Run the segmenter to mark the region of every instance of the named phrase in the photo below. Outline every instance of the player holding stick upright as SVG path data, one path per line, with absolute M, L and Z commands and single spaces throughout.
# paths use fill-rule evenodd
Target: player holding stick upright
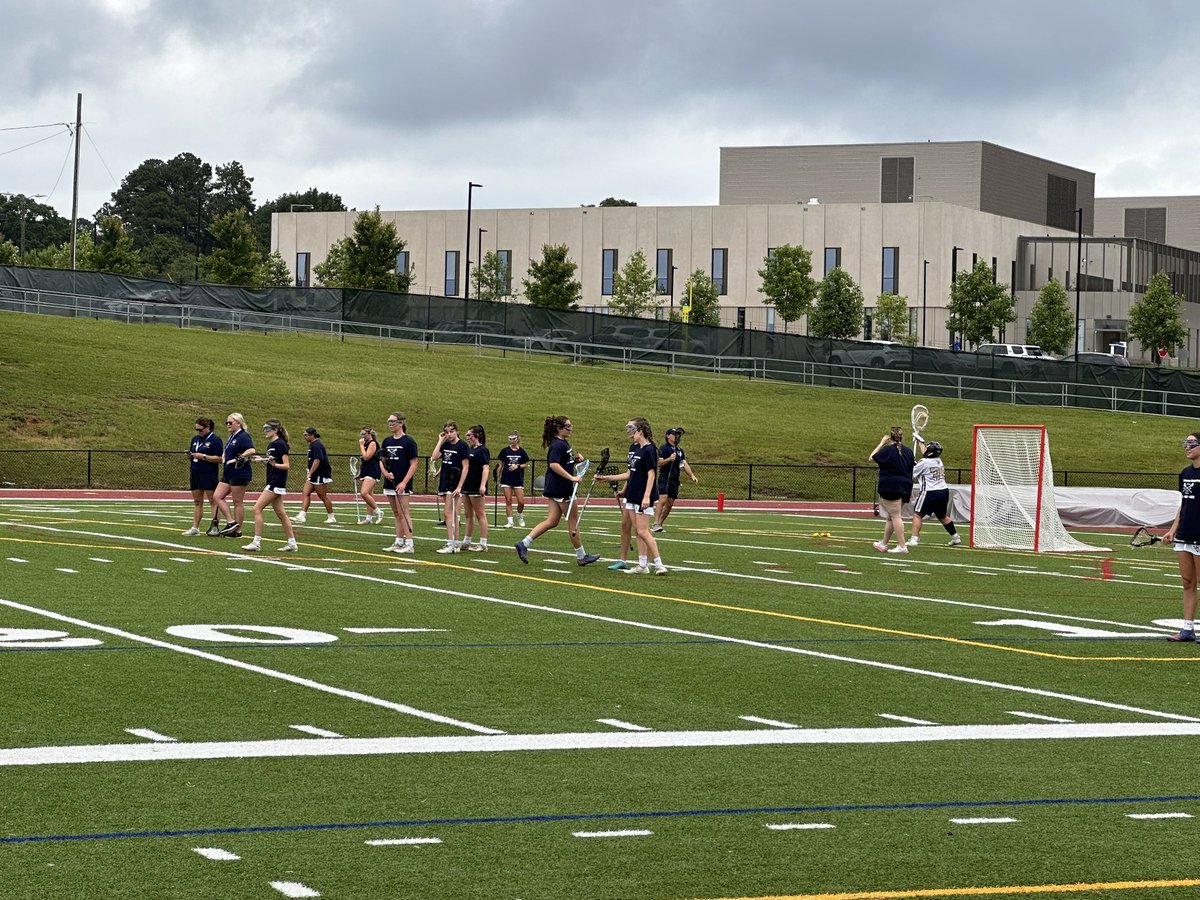
M 650 524 L 657 497 L 657 483 L 656 474 L 659 456 L 654 444 L 650 425 L 644 418 L 636 417 L 627 422 L 626 430 L 634 442 L 628 454 L 628 472 L 617 475 L 597 476 L 602 481 L 626 481 L 625 508 L 631 514 L 638 540 L 639 564 L 635 567 L 625 569 L 626 574 L 645 574 L 650 571 L 648 563 L 653 559 L 654 575 L 666 575 L 668 570 L 663 563 Z
M 924 516 L 935 516 L 951 537 L 948 545 L 956 546 L 962 543 L 952 519 L 948 514 L 949 502 L 949 490 L 945 480 L 945 467 L 941 457 L 943 450 L 941 443 L 933 441 L 927 443 L 916 438 L 916 448 L 922 453 L 922 459 L 915 464 L 913 478 L 917 488 L 910 538 L 907 543 L 908 547 L 918 546 Z
M 567 416 L 551 416 L 544 421 L 543 446 L 547 448 L 547 470 L 543 491 L 548 507 L 547 517 L 524 538 L 514 545 L 521 562 L 528 564 L 528 549 L 537 538 L 558 525 L 563 517 L 567 514 L 569 536 L 575 551 L 578 565 L 585 566 L 600 560 L 599 555 L 587 554 L 578 531 L 579 509 L 571 504 L 582 475 L 575 475 L 575 464 L 584 462 L 582 455 L 575 453 L 568 442 L 574 427 Z
M 466 462 L 470 446 L 459 437 L 456 421 L 447 421 L 444 425 L 430 459 L 440 458 L 438 496 L 442 498 L 447 532 L 447 544 L 434 552 L 442 554 L 458 552 L 461 548 L 459 540 L 459 514 L 463 487 L 468 471 Z
M 1167 639 L 1176 642 L 1195 642 L 1195 613 L 1197 605 L 1197 574 L 1200 567 L 1200 499 L 1200 431 L 1188 433 L 1183 443 L 1184 452 L 1190 464 L 1182 470 L 1179 476 L 1180 505 L 1173 522 L 1162 540 L 1168 542 L 1174 541 L 1183 589 L 1183 606 L 1184 624 L 1179 632 Z
M 414 552 L 412 523 L 409 508 L 409 499 L 413 491 L 413 481 L 418 463 L 418 450 L 415 441 L 406 431 L 406 418 L 403 413 L 393 412 L 386 421 L 391 435 L 384 439 L 381 446 L 381 463 L 384 480 L 384 495 L 392 509 L 395 520 L 395 539 L 392 546 L 383 548 L 387 552 L 410 554 Z

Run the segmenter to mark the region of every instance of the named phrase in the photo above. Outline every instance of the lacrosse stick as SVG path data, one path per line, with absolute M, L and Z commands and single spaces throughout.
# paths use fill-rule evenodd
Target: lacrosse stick
M 596 475 L 602 474 L 609 461 L 610 455 L 610 448 L 604 447 L 601 451 Z M 579 522 L 581 520 L 591 496 L 592 490 L 596 481 L 596 477 L 594 476 L 585 495 L 584 501 L 580 508 Z
M 585 459 L 575 464 L 574 469 L 574 474 L 582 480 L 583 476 L 590 470 L 591 460 Z M 579 485 L 581 481 L 574 482 L 566 517 L 569 521 L 574 508 Z
M 911 415 L 912 436 L 914 444 L 919 441 L 924 442 L 922 434 L 929 421 L 929 411 L 924 405 L 919 404 L 912 406 Z
M 1135 547 L 1140 547 L 1147 546 L 1163 542 L 1164 538 L 1160 536 L 1150 533 L 1146 527 L 1142 526 L 1137 529 L 1130 540 L 1130 546 Z
M 359 474 L 359 458 L 351 456 L 349 460 L 349 467 L 352 478 L 352 488 L 354 496 L 356 515 L 356 524 L 361 523 L 361 519 L 358 482 Z

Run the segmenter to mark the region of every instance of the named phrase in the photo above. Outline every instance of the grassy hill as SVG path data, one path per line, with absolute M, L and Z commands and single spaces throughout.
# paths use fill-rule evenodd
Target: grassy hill
M 478 356 L 469 348 L 440 346 L 430 351 L 415 345 L 282 334 L 227 333 L 0 312 L 0 449 L 183 449 L 192 435 L 192 420 L 203 414 L 219 422 L 231 411 L 244 413 L 254 435 L 261 420 L 277 416 L 298 440 L 304 426 L 316 425 L 332 453 L 350 453 L 360 428 L 370 423 L 383 435 L 388 412 L 402 410 L 423 452 L 429 450 L 444 419 L 484 424 L 494 450 L 510 429 L 520 430 L 531 453 L 538 455 L 543 418 L 560 413 L 572 416 L 577 448 L 624 447 L 623 423 L 634 414 L 648 417 L 659 440 L 668 426 L 687 428 L 684 444 L 694 461 L 861 465 L 890 424 L 908 425 L 910 406 L 924 398 L 906 395 L 807 387 L 726 377 L 669 375 L 657 370 L 625 371 L 615 366 L 577 366 L 557 358 L 499 354 Z M 1185 464 L 1179 441 L 1196 422 L 1143 415 L 933 399 L 931 434 L 946 445 L 947 466 L 969 465 L 970 426 L 978 422 L 1039 423 L 1049 427 L 1055 469 L 1171 472 Z

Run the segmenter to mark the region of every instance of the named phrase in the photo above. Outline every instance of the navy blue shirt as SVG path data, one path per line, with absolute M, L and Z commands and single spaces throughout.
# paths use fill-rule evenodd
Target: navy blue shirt
M 374 446 L 374 452 L 369 459 L 360 457 L 360 467 L 359 478 L 372 478 L 378 480 L 381 476 L 381 471 L 379 447 L 378 443 L 372 440 L 368 439 L 365 445 L 365 452 L 369 454 Z
M 397 438 L 390 436 L 384 439 L 382 443 L 382 467 L 392 474 L 393 480 L 385 479 L 386 487 L 394 489 L 398 488 L 405 489 L 409 488 L 412 484 L 401 486 L 407 476 L 412 462 L 417 456 L 417 446 L 415 440 L 410 436 L 405 434 Z
M 525 469 L 521 467 L 529 462 L 529 456 L 522 446 L 515 450 L 510 447 L 506 447 L 498 453 L 497 458 L 501 462 L 500 485 L 514 487 L 524 487 Z M 509 465 L 515 465 L 519 468 L 510 471 Z
M 463 490 L 470 493 L 485 494 L 488 480 L 488 465 L 490 461 L 490 452 L 486 446 L 481 444 L 473 449 L 469 449 L 467 458 L 468 468 L 467 478 Z
M 560 499 L 569 498 L 574 490 L 575 482 L 563 477 L 552 468 L 552 464 L 557 462 L 566 472 L 574 474 L 574 452 L 568 442 L 560 438 L 555 438 L 549 446 L 547 456 L 547 471 L 543 491 L 543 495 L 549 498 Z
M 462 470 L 470 450 L 469 446 L 465 440 L 460 439 L 452 443 L 443 443 L 441 448 L 442 462 L 439 483 L 439 493 L 450 493 L 457 489 L 462 475 Z
M 225 445 L 223 454 L 224 466 L 222 478 L 228 483 L 235 484 L 248 483 L 253 472 L 248 457 L 242 466 L 234 466 L 233 461 L 249 450 L 254 449 L 253 441 L 245 429 L 241 429 L 229 438 Z
M 913 474 L 915 459 L 913 452 L 909 447 L 890 441 L 871 458 L 879 465 L 877 490 L 881 495 L 886 493 L 897 494 L 906 497 L 911 495 L 913 487 Z
M 649 503 L 653 504 L 658 496 L 657 484 L 654 476 L 659 456 L 654 445 L 649 443 L 643 446 L 632 446 L 628 454 L 629 477 L 625 492 L 626 502 L 642 505 L 648 483 L 650 487 Z
M 220 437 L 212 432 L 205 436 L 196 435 L 191 439 L 190 452 L 203 454 L 207 456 L 223 456 L 223 445 Z M 218 473 L 219 463 L 192 459 L 190 470 L 192 475 L 203 477 L 207 476 L 214 479 Z
M 660 460 L 669 459 L 674 453 L 675 459 L 659 468 L 659 480 L 666 484 L 673 483 L 678 484 L 680 477 L 681 465 L 685 458 L 684 450 L 677 444 L 673 446 L 668 441 L 658 449 L 658 456 Z
M 307 456 L 308 471 L 311 471 L 313 461 L 319 461 L 316 470 L 311 477 L 315 479 L 319 478 L 326 479 L 331 478 L 331 467 L 328 457 L 327 450 L 320 439 L 315 439 L 308 445 Z
M 276 467 L 289 453 L 289 443 L 278 437 L 271 441 L 265 455 L 276 465 L 268 464 L 266 468 L 266 488 L 286 488 L 288 477 L 288 469 L 281 469 Z
M 1189 465 L 1180 472 L 1179 479 L 1179 490 L 1181 494 L 1180 516 L 1175 535 L 1177 541 L 1188 543 L 1200 543 L 1200 468 Z

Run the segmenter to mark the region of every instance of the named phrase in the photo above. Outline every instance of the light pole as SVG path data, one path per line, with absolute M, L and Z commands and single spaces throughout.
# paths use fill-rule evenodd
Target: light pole
M 481 264 L 483 259 L 482 252 L 482 235 L 489 232 L 483 228 L 478 228 L 477 245 L 477 268 Z M 481 285 L 477 283 L 477 300 L 480 299 Z
M 928 270 L 929 260 L 923 260 L 923 276 L 922 299 L 922 311 L 921 340 L 922 346 L 926 346 L 926 326 L 927 304 L 927 290 Z
M 1082 267 L 1082 240 L 1083 236 L 1082 221 L 1083 208 L 1077 208 L 1076 212 L 1077 226 L 1077 259 L 1076 282 L 1076 302 L 1074 327 L 1075 331 L 1075 349 L 1076 355 L 1084 349 L 1080 326 L 1081 286 L 1080 271 Z
M 470 270 L 469 243 L 471 228 L 472 206 L 472 193 L 474 188 L 481 188 L 483 185 L 472 182 L 468 183 L 468 195 L 465 250 L 464 283 L 463 294 L 464 298 L 469 297 L 469 290 L 467 282 Z

